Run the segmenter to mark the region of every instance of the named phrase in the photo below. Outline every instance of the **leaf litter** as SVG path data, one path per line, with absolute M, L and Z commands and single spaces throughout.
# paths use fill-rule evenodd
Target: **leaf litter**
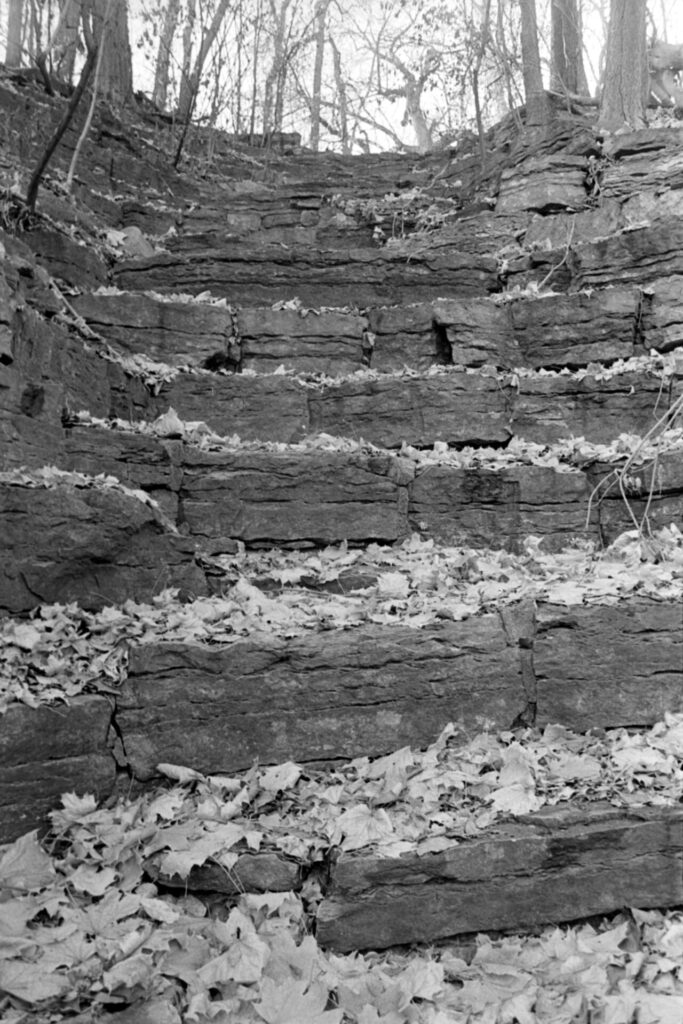
M 395 547 L 372 544 L 363 549 L 349 549 L 345 543 L 313 552 L 247 551 L 212 558 L 205 563 L 223 592 L 212 596 L 181 602 L 178 590 L 164 590 L 147 603 L 131 601 L 95 612 L 84 610 L 74 603 L 38 606 L 27 618 L 8 617 L 0 621 L 0 715 L 13 700 L 32 706 L 68 700 L 82 692 L 110 692 L 126 680 L 129 648 L 147 643 L 177 641 L 216 646 L 248 640 L 270 643 L 312 633 L 368 627 L 405 626 L 418 630 L 446 620 L 457 621 L 522 601 L 542 601 L 565 606 L 615 603 L 634 596 L 659 601 L 680 601 L 683 594 L 683 533 L 672 523 L 645 540 L 636 530 L 622 534 L 604 551 L 587 542 L 560 552 L 544 552 L 540 538 L 527 537 L 525 554 L 515 555 L 502 550 L 444 547 L 414 535 Z
M 540 804 L 607 800 L 618 807 L 676 803 L 683 778 L 683 715 L 669 715 L 649 731 L 579 735 L 559 726 L 516 734 L 484 732 L 465 743 L 451 725 L 424 751 L 401 750 L 372 761 L 364 757 L 323 773 L 291 764 L 254 768 L 235 777 L 211 776 L 164 765 L 168 785 L 100 809 L 92 796 L 65 795 L 42 845 L 33 831 L 0 850 L 0 1013 L 5 1024 L 48 1024 L 64 1020 L 210 1024 L 545 1024 L 679 1024 L 683 1010 L 683 912 L 634 909 L 597 922 L 497 938 L 485 935 L 428 948 L 340 956 L 320 949 L 311 931 L 311 917 L 321 890 L 309 880 L 300 893 L 239 894 L 216 903 L 162 885 L 165 869 L 187 878 L 194 867 L 210 860 L 229 871 L 240 855 L 275 849 L 309 868 L 333 847 L 394 857 L 408 851 L 426 853 L 466 840 L 494 823 L 529 813 L 531 793 Z M 518 787 L 515 801 L 500 795 Z

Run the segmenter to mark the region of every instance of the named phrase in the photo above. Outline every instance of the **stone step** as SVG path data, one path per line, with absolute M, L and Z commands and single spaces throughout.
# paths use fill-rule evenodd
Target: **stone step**
M 316 938 L 320 944 L 339 952 L 432 942 L 452 936 L 484 931 L 523 930 L 613 912 L 625 906 L 644 908 L 675 906 L 683 900 L 683 810 L 679 807 L 625 809 L 587 806 L 579 809 L 557 808 L 491 829 L 490 834 L 465 841 L 441 853 L 384 858 L 362 853 L 341 855 L 332 872 L 331 885 L 317 912 Z
M 42 603 L 77 601 L 85 607 L 98 607 L 132 598 L 145 599 L 167 586 L 178 586 L 193 594 L 205 593 L 207 585 L 203 572 L 194 563 L 192 543 L 168 529 L 158 511 L 148 505 L 145 494 L 138 496 L 118 488 L 52 471 L 47 476 L 32 478 L 30 474 L 14 473 L 0 474 L 0 522 L 5 550 L 0 577 L 0 611 L 25 612 Z
M 502 368 L 577 369 L 594 362 L 608 363 L 642 354 L 647 350 L 669 351 L 683 343 L 683 322 L 677 302 L 676 279 L 660 282 L 644 295 L 634 288 L 609 288 L 582 295 L 519 296 L 514 302 L 491 298 L 437 299 L 429 302 L 369 308 L 361 312 L 340 308 L 307 309 L 301 302 L 294 308 L 227 308 L 224 304 L 135 293 L 86 293 L 74 299 L 74 308 L 103 339 L 124 355 L 141 354 L 174 366 L 193 365 L 271 372 L 281 366 L 296 372 L 339 376 L 367 367 L 384 373 L 407 369 L 423 372 L 436 365 L 479 367 L 488 363 Z
M 400 302 L 407 293 L 415 301 L 429 300 L 444 294 L 464 296 L 500 291 L 497 262 L 494 257 L 478 257 L 452 250 L 431 254 L 427 251 L 409 257 L 383 249 L 337 250 L 290 246 L 245 246 L 238 249 L 200 250 L 187 254 L 157 254 L 146 259 L 120 262 L 113 270 L 113 283 L 125 290 L 170 293 L 184 291 L 196 294 L 209 290 L 215 295 L 244 306 L 260 306 L 299 297 L 305 305 L 342 307 L 350 303 L 355 307 Z
M 520 550 L 526 535 L 539 535 L 550 548 L 560 548 L 578 537 L 611 539 L 647 514 L 652 527 L 679 520 L 683 503 L 683 466 L 674 431 L 671 450 L 661 450 L 654 463 L 635 464 L 628 477 L 628 506 L 624 501 L 616 480 L 591 502 L 594 489 L 619 466 L 621 460 L 600 462 L 599 447 L 580 457 L 581 467 L 559 461 L 562 450 L 520 449 L 520 455 L 490 451 L 421 453 L 413 449 L 404 454 L 321 438 L 297 445 L 236 445 L 218 441 L 205 445 L 94 426 L 76 426 L 68 431 L 64 468 L 88 474 L 109 473 L 129 486 L 145 488 L 177 524 L 210 552 L 231 551 L 238 540 L 250 546 L 321 546 L 347 540 L 355 545 L 376 541 L 391 543 L 416 532 L 443 542 Z
M 402 623 L 323 628 L 286 637 L 281 620 L 275 636 L 264 620 L 259 631 L 225 642 L 237 620 L 198 604 L 206 641 L 144 639 L 139 628 L 133 631 L 122 686 L 103 678 L 106 700 L 96 692 L 79 696 L 57 709 L 12 703 L 0 718 L 0 763 L 13 783 L 0 794 L 2 842 L 37 824 L 64 789 L 107 796 L 113 785 L 113 761 L 143 783 L 155 778 L 157 763 L 181 764 L 206 774 L 246 770 L 256 758 L 262 765 L 292 760 L 313 764 L 387 753 L 406 744 L 424 747 L 451 720 L 459 721 L 468 734 L 480 731 L 483 719 L 500 729 L 534 721 L 541 727 L 550 722 L 581 730 L 651 725 L 667 712 L 683 711 L 681 680 L 682 637 L 679 598 L 656 600 L 631 593 L 614 602 L 565 605 L 521 602 L 456 621 L 435 619 L 417 630 Z M 109 650 L 105 626 L 94 630 L 98 657 Z M 193 606 L 188 604 L 179 620 L 192 637 Z M 152 629 L 152 609 L 141 608 L 141 623 Z M 77 653 L 55 651 L 69 662 Z
M 634 359 L 634 368 L 610 375 L 601 368 L 585 375 L 538 374 L 490 375 L 447 368 L 428 374 L 377 374 L 367 371 L 333 382 L 313 382 L 286 375 L 179 373 L 161 386 L 158 395 L 148 403 L 147 419 L 173 408 L 183 421 L 202 420 L 220 436 L 238 435 L 242 440 L 295 442 L 315 432 L 367 441 L 382 448 L 399 448 L 403 443 L 424 448 L 440 440 L 450 445 L 503 443 L 513 436 L 543 444 L 574 436 L 603 444 L 623 433 L 644 434 L 683 393 L 683 378 L 665 378 L 638 368 Z

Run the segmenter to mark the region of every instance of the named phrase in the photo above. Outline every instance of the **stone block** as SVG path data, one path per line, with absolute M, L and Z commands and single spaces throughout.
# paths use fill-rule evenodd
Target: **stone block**
M 72 699 L 68 705 L 29 707 L 22 704 L 12 704 L 0 719 L 0 772 L 3 782 L 0 792 L 0 845 L 11 842 L 28 831 L 47 825 L 47 813 L 59 806 L 62 793 L 92 794 L 98 799 L 106 798 L 113 789 L 116 769 L 110 746 L 110 729 L 113 701 L 102 696 L 84 695 Z

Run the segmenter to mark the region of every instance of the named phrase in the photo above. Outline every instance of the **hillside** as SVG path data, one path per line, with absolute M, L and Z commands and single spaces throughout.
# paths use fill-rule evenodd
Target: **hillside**
M 15 201 L 65 103 L 7 75 L 1 79 L 3 204 L 0 208 L 0 525 L 5 547 L 0 577 L 0 843 L 8 844 L 0 863 L 12 939 L 0 963 L 8 1022 L 62 1020 L 340 1022 L 467 1021 L 680 1020 L 683 980 L 660 965 L 682 924 L 664 909 L 683 905 L 683 621 L 683 303 L 683 133 L 672 126 L 600 139 L 586 116 L 559 111 L 549 131 L 520 131 L 512 117 L 489 133 L 485 167 L 473 142 L 427 156 L 311 154 L 284 138 L 265 150 L 197 130 L 179 172 L 171 167 L 172 129 L 154 112 L 98 111 L 69 196 L 63 184 L 79 123 L 65 136 L 28 219 Z M 491 995 L 503 962 L 523 985 L 518 998 Z M 583 956 L 577 975 L 549 994 L 572 948 Z M 292 987 L 289 1011 L 278 1006 L 277 986 Z M 543 926 L 578 920 L 576 930 L 543 932 Z

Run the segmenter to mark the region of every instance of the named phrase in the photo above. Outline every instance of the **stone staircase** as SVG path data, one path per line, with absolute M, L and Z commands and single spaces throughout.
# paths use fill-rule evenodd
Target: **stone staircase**
M 680 526 L 683 501 L 681 414 L 683 323 L 683 143 L 677 131 L 660 128 L 618 138 L 601 149 L 589 126 L 565 118 L 549 136 L 509 141 L 510 126 L 493 133 L 491 166 L 483 174 L 474 153 L 362 157 L 266 153 L 221 140 L 203 176 L 172 173 L 154 122 L 123 127 L 102 113 L 80 171 L 75 203 L 60 195 L 58 173 L 44 188 L 39 221 L 25 233 L 2 232 L 0 341 L 1 527 L 5 550 L 0 582 L 0 622 L 17 636 L 51 604 L 77 602 L 86 622 L 177 587 L 176 613 L 197 619 L 180 639 L 146 634 L 127 643 L 123 681 L 97 680 L 64 703 L 44 702 L 27 686 L 0 719 L 0 842 L 40 825 L 63 791 L 95 792 L 101 800 L 155 780 L 164 761 L 213 774 L 290 760 L 316 765 L 430 743 L 448 721 L 507 730 L 556 722 L 580 730 L 646 726 L 683 707 L 683 635 L 679 590 L 624 584 L 597 597 L 588 572 L 567 589 L 521 595 L 506 588 L 513 565 L 565 560 L 576 545 L 608 545 L 629 529 L 650 533 Z M 641 811 L 588 806 L 527 816 L 440 853 L 391 859 L 360 852 L 331 859 L 318 919 L 318 941 L 334 949 L 374 948 L 602 913 L 625 905 L 660 906 L 683 903 L 683 814 L 674 806 Z M 377 610 L 350 623 L 322 616 L 317 630 L 281 627 L 296 610 L 330 591 L 317 569 L 282 575 L 296 551 L 315 558 L 340 546 L 350 559 L 330 588 Z M 0 87 L 7 128 L 3 170 L 28 162 L 38 142 L 18 126 L 57 117 L 59 109 L 16 83 Z M 229 597 L 240 578 L 268 597 L 262 630 L 201 631 L 212 600 Z M 245 855 L 236 876 L 247 888 L 300 887 L 305 872 L 285 856 Z M 405 612 L 407 558 L 412 546 L 439 565 L 453 565 L 450 591 L 417 581 L 414 617 Z M 207 865 L 192 871 L 189 888 L 221 888 Z M 32 660 L 32 640 L 19 639 L 12 657 Z M 666 569 L 668 554 L 654 540 L 652 561 Z M 201 137 L 186 166 L 202 166 Z M 481 568 L 498 551 L 498 576 Z

